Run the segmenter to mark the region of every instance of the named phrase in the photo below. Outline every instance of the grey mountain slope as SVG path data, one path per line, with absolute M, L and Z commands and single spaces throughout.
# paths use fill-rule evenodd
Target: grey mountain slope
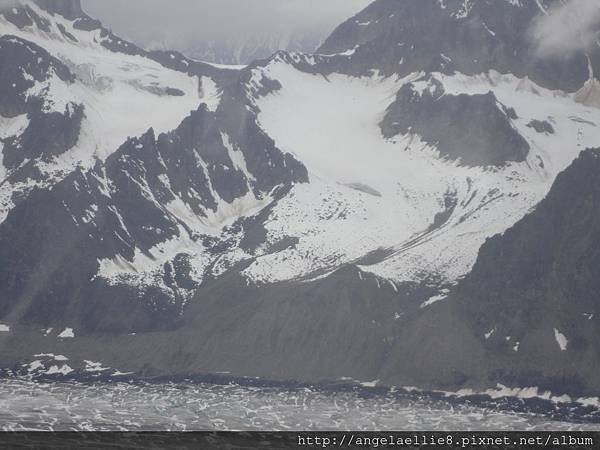
M 218 80 L 221 76 L 227 76 L 228 72 L 208 64 L 188 59 L 179 53 L 172 51 L 147 51 L 126 40 L 114 34 L 108 29 L 103 26 L 101 22 L 88 16 L 82 8 L 80 0 L 35 0 L 36 5 L 56 16 L 72 21 L 76 29 L 87 31 L 100 30 L 101 45 L 114 52 L 147 57 L 156 61 L 172 69 L 187 72 L 193 71 L 194 75 L 206 75 L 211 76 Z M 47 32 L 51 30 L 48 20 L 40 16 L 26 3 L 15 8 L 7 8 L 0 10 L 0 14 L 8 21 L 21 29 L 33 26 L 37 27 L 41 30 Z M 60 23 L 56 26 L 62 31 L 63 37 L 76 41 L 72 35 L 68 36 Z
M 259 127 L 243 86 L 249 76 L 190 60 L 174 52 L 147 53 L 115 37 L 79 10 L 79 1 L 60 3 L 38 3 L 44 9 L 100 31 L 108 50 L 149 57 L 173 69 L 199 76 L 208 75 L 221 84 L 221 105 L 216 113 L 209 112 L 204 105 L 185 120 L 173 133 L 155 138 L 153 132 L 129 141 L 106 161 L 88 172 L 77 170 L 58 183 L 48 180 L 50 188 L 13 193 L 14 208 L 1 226 L 4 231 L 2 301 L 3 311 L 15 321 L 46 323 L 74 320 L 84 328 L 128 329 L 145 322 L 147 327 L 170 327 L 169 310 L 175 320 L 184 297 L 196 287 L 186 276 L 190 269 L 186 260 L 177 257 L 164 268 L 164 280 L 158 280 L 162 288 L 122 285 L 114 287 L 95 279 L 100 259 L 119 257 L 132 261 L 135 248 L 147 254 L 149 248 L 183 233 L 191 239 L 218 248 L 228 244 L 198 234 L 184 221 L 167 209 L 170 202 L 179 201 L 201 220 L 216 211 L 218 201 L 232 202 L 248 194 L 261 199 L 290 184 L 307 180 L 306 169 L 289 155 L 282 154 Z M 45 112 L 43 104 L 48 99 L 26 95 L 34 81 L 45 81 L 55 73 L 62 81 L 73 82 L 75 77 L 66 65 L 35 44 L 20 38 L 3 35 L 0 45 L 2 87 L 8 91 L 0 102 L 5 118 L 27 113 L 29 123 L 24 133 L 3 140 L 3 164 L 9 169 L 8 176 L 2 183 L 41 179 L 36 163 L 65 152 L 75 143 L 84 111 L 75 104 L 63 114 Z M 3 11 L 8 20 L 20 27 L 32 27 L 43 19 L 26 4 L 14 10 Z M 230 151 L 241 154 L 247 175 L 232 161 Z M 111 298 L 116 309 L 122 303 L 119 321 L 108 303 Z
M 43 341 L 44 348 L 67 351 L 75 365 L 79 356 L 90 352 L 110 365 L 150 376 L 226 371 L 230 373 L 281 379 L 322 380 L 346 376 L 364 380 L 375 379 L 398 333 L 408 321 L 408 317 L 396 316 L 397 311 L 405 310 L 411 295 L 399 296 L 391 286 L 384 287 L 376 297 L 372 295 L 377 280 L 360 281 L 355 268 L 348 267 L 323 280 L 306 283 L 285 283 L 269 286 L 249 286 L 234 271 L 203 286 L 189 303 L 183 319 L 175 332 L 159 332 L 133 336 L 83 335 L 81 341 L 72 343 L 54 339 Z M 29 345 L 40 345 L 35 332 L 29 333 L 24 328 L 20 352 Z M 419 312 L 418 303 L 412 302 L 411 315 Z M 96 339 L 103 341 L 102 345 L 88 346 Z
M 41 349 L 69 355 L 73 365 L 92 354 L 110 366 L 133 371 L 148 377 L 225 371 L 236 375 L 259 376 L 273 379 L 330 380 L 347 377 L 364 381 L 377 379 L 386 385 L 417 385 L 424 388 L 455 390 L 464 387 L 483 389 L 502 384 L 513 386 L 536 386 L 558 394 L 593 395 L 599 391 L 597 372 L 600 365 L 597 321 L 589 320 L 583 313 L 598 314 L 595 294 L 597 281 L 594 236 L 599 230 L 595 210 L 580 206 L 598 201 L 597 176 L 600 171 L 600 152 L 588 150 L 558 179 L 546 201 L 503 236 L 494 237 L 483 249 L 474 270 L 449 300 L 424 310 L 418 307 L 422 288 L 405 286 L 399 293 L 390 286 L 378 286 L 376 278 L 355 276 L 357 269 L 349 266 L 322 280 L 249 287 L 234 271 L 201 287 L 173 330 L 133 335 L 89 332 L 72 341 L 43 337 L 44 332 L 25 326 L 17 327 L 14 334 L 2 337 L 2 363 L 12 365 L 24 354 Z M 568 350 L 562 351 L 554 336 L 555 327 L 569 338 Z M 540 285 L 557 290 L 550 281 L 560 273 L 560 293 L 535 288 Z M 575 297 L 563 291 L 572 286 Z M 556 212 L 565 210 L 572 212 L 567 217 Z M 571 231 L 572 222 L 579 225 Z M 494 329 L 486 340 L 485 334 Z
M 103 80 L 90 80 L 90 66 L 76 66 L 67 56 L 60 54 L 53 56 L 45 49 L 22 37 L 3 35 L 0 39 L 0 114 L 5 118 L 14 118 L 20 115 L 27 115 L 27 126 L 19 135 L 2 136 L 0 156 L 6 170 L 0 185 L 15 187 L 10 198 L 4 198 L 0 207 L 5 210 L 27 198 L 33 185 L 51 187 L 67 173 L 47 174 L 45 164 L 66 153 L 78 143 L 86 113 L 84 105 L 69 102 L 64 111 L 49 111 L 54 101 L 46 88 L 32 96 L 29 90 L 37 84 L 51 82 L 53 74 L 68 84 L 98 82 Z M 219 69 L 204 63 L 193 61 L 173 52 L 147 52 L 114 35 L 82 10 L 78 0 L 65 0 L 60 2 L 50 1 L 34 2 L 43 10 L 50 12 L 50 16 L 44 16 L 31 2 L 0 10 L 0 16 L 23 31 L 47 33 L 51 39 L 72 41 L 75 47 L 80 44 L 74 36 L 68 34 L 61 21 L 65 19 L 73 21 L 73 28 L 99 34 L 101 45 L 112 52 L 139 56 L 151 59 L 166 67 L 198 77 L 210 77 L 219 87 L 237 82 L 237 72 Z M 182 93 L 167 87 L 166 90 L 151 92 L 156 95 L 175 96 Z M 57 35 L 56 29 L 60 30 L 61 35 Z
M 4 140 L 3 165 L 9 169 L 22 169 L 25 160 L 29 161 L 39 159 L 43 161 L 59 155 L 71 149 L 77 142 L 81 129 L 81 125 L 84 115 L 84 106 L 80 105 L 69 103 L 64 113 L 53 112 L 47 113 L 40 110 L 34 110 L 28 114 L 29 124 L 26 130 L 18 137 L 13 136 Z M 11 178 L 16 179 L 14 171 Z
M 47 99 L 44 91 L 38 95 L 29 95 L 27 91 L 37 83 L 49 80 L 52 76 L 56 76 L 63 81 L 70 84 L 76 79 L 67 66 L 37 45 L 13 36 L 5 35 L 0 38 L 0 116 L 11 118 L 21 115 L 27 115 L 28 124 L 20 135 L 10 135 L 0 138 L 2 163 L 6 170 L 5 178 L 0 180 L 1 184 L 23 182 L 29 179 L 42 180 L 45 176 L 36 168 L 36 163 L 45 161 L 65 153 L 77 143 L 80 134 L 82 121 L 85 115 L 84 105 L 69 103 L 63 112 L 48 111 Z M 24 197 L 23 193 L 13 192 L 13 203 L 17 203 Z
M 26 96 L 26 91 L 34 86 L 34 82 L 47 81 L 54 73 L 64 82 L 74 82 L 74 77 L 66 65 L 52 56 L 45 50 L 37 45 L 14 36 L 4 35 L 0 37 L 0 113 L 5 117 L 14 117 L 21 114 L 39 110 L 39 99 Z
M 81 6 L 81 0 L 35 0 L 36 3 L 42 8 L 54 14 L 58 14 L 70 20 L 72 20 L 86 16 Z
M 355 74 L 366 74 L 375 69 L 387 75 L 397 73 L 404 76 L 417 71 L 450 73 L 457 71 L 466 74 L 482 73 L 493 69 L 501 73 L 511 73 L 521 78 L 528 76 L 540 86 L 574 92 L 581 88 L 589 76 L 588 59 L 596 75 L 600 73 L 600 48 L 596 46 L 572 54 L 538 57 L 529 33 L 532 20 L 542 12 L 536 1 L 524 1 L 516 4 L 503 0 L 480 0 L 468 2 L 461 0 L 447 0 L 443 2 L 436 0 L 377 0 L 361 12 L 338 27 L 317 52 L 323 54 L 341 54 L 351 52 L 351 56 L 341 56 L 336 59 L 337 70 Z M 545 1 L 546 7 L 558 2 Z
M 431 145 L 436 145 L 441 156 L 454 160 L 458 160 L 465 165 L 482 166 L 503 165 L 510 161 L 525 161 L 530 146 L 514 127 L 505 107 L 500 104 L 492 92 L 484 95 L 452 95 L 445 93 L 442 84 L 434 79 L 419 82 L 427 82 L 428 86 L 422 92 L 416 91 L 414 83 L 404 85 L 399 91 L 394 102 L 388 108 L 381 126 L 384 137 L 392 138 L 400 134 L 415 133 Z
M 438 306 L 429 326 L 424 319 L 412 328 L 413 343 L 419 341 L 428 349 L 445 346 L 459 347 L 467 354 L 485 354 L 485 382 L 490 385 L 500 383 L 510 386 L 535 386 L 555 392 L 568 392 L 583 395 L 598 391 L 597 373 L 600 366 L 598 311 L 598 256 L 597 235 L 600 230 L 596 204 L 599 197 L 600 150 L 587 150 L 564 172 L 558 177 L 546 199 L 530 214 L 506 232 L 491 239 L 483 246 L 473 270 L 457 288 L 452 298 Z M 482 361 L 475 358 L 466 364 L 457 365 L 452 354 L 439 352 L 436 367 L 420 364 L 415 373 L 432 373 L 443 364 L 450 370 L 477 371 Z M 408 352 L 402 352 L 400 358 L 410 357 Z M 442 318 L 447 317 L 455 323 L 449 328 L 450 321 Z M 432 327 L 442 326 L 434 333 Z
M 84 297 L 86 307 L 100 306 L 109 298 L 122 298 L 125 304 L 132 296 L 131 288 L 124 286 L 120 294 L 94 278 L 99 268 L 98 260 L 119 257 L 132 261 L 137 249 L 146 254 L 155 245 L 184 234 L 193 242 L 209 238 L 192 229 L 169 209 L 169 204 L 177 199 L 187 206 L 201 220 L 216 210 L 218 198 L 230 202 L 251 192 L 258 198 L 265 197 L 276 187 L 307 180 L 305 169 L 297 162 L 280 154 L 268 137 L 258 128 L 245 121 L 243 135 L 249 170 L 262 177 L 255 183 L 233 164 L 220 132 L 228 132 L 235 144 L 237 131 L 224 128 L 229 122 L 210 112 L 203 106 L 182 123 L 174 132 L 155 138 L 152 131 L 138 139 L 131 139 L 106 161 L 87 173 L 76 171 L 49 191 L 35 190 L 28 199 L 11 211 L 0 227 L 0 260 L 4 261 L 0 294 L 4 315 L 15 321 L 26 320 L 48 325 L 57 320 L 66 323 L 73 320 L 94 329 L 102 324 L 104 315 L 100 312 L 70 315 Z M 178 285 L 164 279 L 166 293 L 154 288 L 138 293 L 159 310 L 164 305 L 170 309 L 173 298 L 178 304 L 184 301 Z M 135 315 L 124 314 L 123 319 L 136 323 Z M 174 275 L 185 280 L 185 263 L 181 271 Z M 262 157 L 262 167 L 256 157 Z M 27 258 L 19 257 L 23 251 Z
M 600 223 L 598 215 L 600 150 L 588 150 L 579 157 L 570 168 L 559 176 L 547 198 L 541 202 L 535 211 L 501 236 L 489 240 L 482 248 L 477 262 L 457 293 L 460 308 L 471 321 L 478 334 L 484 329 L 496 330 L 486 343 L 491 348 L 506 353 L 513 342 L 519 341 L 519 360 L 528 362 L 529 371 L 564 373 L 571 383 L 586 384 L 586 379 L 565 369 L 574 365 L 588 371 L 597 370 L 600 360 L 600 328 L 598 321 L 600 306 L 598 302 L 600 257 L 598 242 Z M 505 376 L 518 378 L 522 372 L 507 369 Z M 562 351 L 557 332 L 566 337 L 566 349 Z M 503 336 L 511 336 L 511 340 L 502 339 Z

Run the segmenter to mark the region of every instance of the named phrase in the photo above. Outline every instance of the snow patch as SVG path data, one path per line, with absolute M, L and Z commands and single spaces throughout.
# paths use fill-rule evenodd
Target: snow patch
M 492 91 L 500 103 L 517 111 L 518 118 L 511 121 L 532 147 L 527 161 L 495 169 L 461 166 L 440 158 L 436 148 L 423 143 L 417 135 L 398 136 L 389 140 L 383 139 L 379 125 L 400 87 L 421 77 L 420 72 L 404 78 L 373 76 L 360 78 L 334 74 L 326 78 L 301 71 L 280 60 L 260 69 L 265 76 L 281 83 L 282 89 L 256 100 L 260 124 L 282 150 L 293 155 L 309 169 L 310 184 L 296 185 L 289 195 L 276 204 L 267 222 L 267 247 L 285 238 L 296 237 L 297 245 L 273 254 L 257 254 L 257 260 L 243 273 L 255 282 L 269 282 L 293 279 L 311 279 L 345 263 L 351 263 L 370 253 L 385 250 L 388 255 L 379 262 L 359 266 L 362 270 L 396 282 L 422 281 L 424 276 L 437 275 L 442 283 L 453 284 L 470 271 L 481 246 L 489 236 L 501 233 L 516 223 L 546 196 L 557 174 L 564 170 L 586 146 L 594 146 L 597 139 L 596 123 L 600 123 L 600 111 L 577 104 L 572 94 L 544 89 L 529 80 L 492 72 L 476 76 L 433 74 L 448 94 L 485 94 Z M 540 135 L 526 125 L 532 120 L 542 118 L 551 121 L 556 132 L 553 136 Z M 445 213 L 448 196 L 457 203 L 444 224 L 431 228 L 436 214 Z M 347 186 L 368 186 L 381 196 L 370 195 Z
M 209 77 L 203 76 L 199 79 L 200 87 L 200 101 L 207 106 L 208 110 L 213 112 L 217 110 L 221 100 L 221 92 L 218 87 L 214 80 Z
M 247 163 L 243 152 L 232 143 L 230 138 L 226 133 L 221 133 L 223 143 L 227 150 L 229 156 L 235 167 L 239 170 L 243 172 L 247 180 L 255 181 L 255 177 L 251 174 L 247 166 Z
M 558 329 L 554 328 L 554 333 L 555 339 L 561 351 L 566 351 L 567 349 L 568 344 L 568 340 L 565 335 L 561 333 Z
M 28 372 L 31 372 L 29 373 L 36 371 L 40 369 L 44 369 L 45 367 L 43 363 L 39 360 L 35 360 L 25 367 L 28 367 Z
M 55 355 L 52 353 L 42 353 L 34 355 L 34 357 L 39 358 L 50 358 L 56 361 L 68 361 L 66 360 L 70 359 L 63 355 Z
M 426 301 L 421 304 L 420 307 L 422 309 L 433 304 L 443 300 L 447 298 L 448 294 L 448 292 L 443 292 L 439 294 L 431 297 Z
M 596 397 L 586 397 L 584 398 L 577 398 L 576 402 L 584 406 L 589 406 L 597 408 L 600 408 L 600 398 Z
M 250 190 L 245 196 L 236 199 L 230 203 L 223 200 L 213 190 L 213 195 L 217 202 L 217 210 L 206 210 L 206 217 L 202 217 L 195 213 L 174 193 L 175 200 L 166 206 L 169 213 L 188 226 L 191 233 L 179 224 L 177 236 L 158 244 L 145 253 L 136 247 L 133 258 L 129 260 L 120 255 L 98 261 L 99 269 L 97 275 L 114 284 L 126 283 L 143 286 L 150 285 L 163 285 L 162 274 L 164 264 L 172 260 L 179 254 L 187 254 L 192 267 L 192 275 L 197 277 L 194 281 L 201 283 L 204 272 L 208 265 L 214 261 L 215 257 L 210 255 L 204 246 L 203 241 L 196 238 L 197 235 L 221 236 L 229 226 L 242 217 L 252 217 L 273 201 L 269 195 L 258 200 Z
M 0 115 L 0 139 L 5 139 L 9 137 L 21 135 L 24 130 L 28 127 L 30 122 L 26 114 L 22 114 L 24 115 L 19 115 L 12 118 L 6 118 Z
M 66 338 L 74 338 L 75 336 L 74 332 L 72 328 L 65 328 L 58 336 L 58 337 L 63 339 Z
M 131 375 L 134 373 L 132 372 L 122 372 L 118 370 L 111 374 L 112 377 L 123 376 Z
M 443 394 L 447 397 L 457 397 L 455 398 L 467 397 L 475 395 L 485 395 L 493 399 L 511 398 L 530 399 L 539 399 L 552 401 L 554 403 L 572 403 L 573 399 L 567 395 L 555 395 L 549 391 L 544 391 L 537 387 L 532 387 L 512 388 L 498 383 L 495 389 L 488 389 L 484 391 L 477 391 L 470 389 L 463 389 L 455 392 L 449 391 L 435 391 Z M 412 388 L 408 388 L 414 391 L 418 389 Z
M 110 370 L 110 368 L 108 368 L 102 367 L 102 363 L 87 360 L 83 360 L 86 365 L 86 366 L 84 370 L 86 372 L 95 373 Z
M 68 375 L 68 374 L 73 372 L 74 370 L 69 366 L 65 364 L 60 367 L 56 365 L 51 366 L 45 373 L 47 375 L 58 375 L 56 374 L 64 375 Z

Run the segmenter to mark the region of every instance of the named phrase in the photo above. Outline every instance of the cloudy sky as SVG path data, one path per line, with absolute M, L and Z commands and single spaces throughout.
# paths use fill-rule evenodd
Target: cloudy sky
M 223 40 L 236 36 L 251 36 L 270 33 L 281 34 L 287 32 L 302 34 L 327 35 L 339 24 L 369 4 L 371 0 L 126 0 L 82 0 L 83 6 L 89 14 L 100 19 L 118 34 L 139 44 L 146 45 L 163 40 L 181 47 L 189 46 L 190 42 L 205 40 Z

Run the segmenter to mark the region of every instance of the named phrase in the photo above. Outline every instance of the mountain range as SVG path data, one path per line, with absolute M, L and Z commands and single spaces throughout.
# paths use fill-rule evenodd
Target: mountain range
M 243 66 L 251 63 L 256 60 L 268 58 L 279 50 L 283 50 L 287 52 L 312 52 L 321 45 L 326 36 L 321 35 L 315 32 L 306 32 L 284 30 L 256 35 L 254 34 L 235 36 L 221 40 L 203 40 L 184 43 L 170 40 L 169 38 L 151 42 L 147 47 L 153 50 L 166 50 L 177 49 L 192 59 L 203 61 L 218 65 Z
M 281 51 L 242 68 L 209 65 L 174 51 L 146 51 L 118 37 L 84 12 L 77 0 L 29 0 L 0 12 L 0 365 L 11 373 L 35 375 L 130 374 L 146 378 L 211 373 L 311 382 L 345 380 L 436 390 L 480 392 L 499 386 L 587 398 L 600 395 L 600 329 L 599 278 L 600 124 L 600 47 L 595 42 L 567 54 L 539 54 L 531 37 L 531 26 L 562 4 L 559 0 L 378 0 L 338 27 L 314 54 Z

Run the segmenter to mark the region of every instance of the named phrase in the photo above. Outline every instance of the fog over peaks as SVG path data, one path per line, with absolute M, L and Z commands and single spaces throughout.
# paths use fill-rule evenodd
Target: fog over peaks
M 312 51 L 338 25 L 368 5 L 371 0 L 175 0 L 171 1 L 159 0 L 83 0 L 83 7 L 89 14 L 100 19 L 116 33 L 145 47 L 169 47 L 186 52 L 192 51 L 196 48 L 231 46 L 241 42 L 251 45 L 253 41 L 270 41 L 268 45 L 274 47 L 286 47 L 292 43 L 301 48 L 290 48 L 294 50 Z
M 17 4 L 17 0 L 0 0 L 0 10 L 6 8 L 15 6 Z
M 534 24 L 531 31 L 537 53 L 539 57 L 568 55 L 575 51 L 588 49 L 594 45 L 599 45 L 600 17 L 600 2 L 596 0 L 570 0 L 560 4 L 549 10 L 546 15 L 541 15 Z

